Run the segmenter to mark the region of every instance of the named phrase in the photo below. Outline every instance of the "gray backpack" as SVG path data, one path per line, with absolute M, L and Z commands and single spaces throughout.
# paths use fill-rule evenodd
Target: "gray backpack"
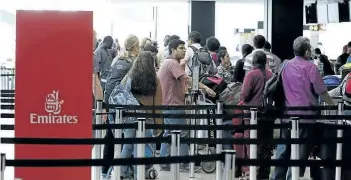
M 192 58 L 192 62 L 191 67 L 187 62 L 187 65 L 190 71 L 192 72 L 194 62 L 197 61 L 200 63 L 200 77 L 201 77 L 206 74 L 212 74 L 211 70 L 213 69 L 213 64 L 211 55 L 206 49 L 202 48 L 198 49 L 192 46 L 189 47 L 194 51 L 194 55 Z

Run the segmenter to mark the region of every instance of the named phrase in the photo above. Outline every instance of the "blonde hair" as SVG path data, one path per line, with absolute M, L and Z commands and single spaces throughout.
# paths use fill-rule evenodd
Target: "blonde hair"
M 125 41 L 124 42 L 124 49 L 125 49 L 123 53 L 121 53 L 121 56 L 126 57 L 128 57 L 130 52 L 137 44 L 138 46 L 139 41 L 138 37 L 134 35 L 129 35 Z
M 140 48 L 141 48 L 142 51 L 146 46 L 151 45 L 152 45 L 152 40 L 149 38 L 143 38 L 141 42 Z

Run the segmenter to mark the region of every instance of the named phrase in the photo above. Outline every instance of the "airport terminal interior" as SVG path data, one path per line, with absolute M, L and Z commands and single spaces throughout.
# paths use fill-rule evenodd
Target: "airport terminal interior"
M 203 39 L 201 44 L 205 44 L 205 40 L 213 36 L 217 38 L 221 46 L 226 47 L 232 67 L 243 57 L 242 46 L 246 44 L 254 45 L 254 37 L 262 34 L 271 45 L 272 52 L 282 60 L 294 58 L 292 49 L 293 41 L 297 36 L 303 36 L 309 38 L 313 50 L 317 48 L 327 57 L 334 71 L 339 71 L 335 66 L 338 58 L 343 52 L 343 48 L 351 43 L 351 1 L 347 0 L 219 0 L 213 1 L 183 0 L 0 0 L 0 56 L 1 74 L 14 74 L 16 64 L 16 10 L 30 10 L 41 11 L 45 10 L 64 11 L 93 11 L 93 27 L 99 44 L 107 36 L 113 37 L 115 43 L 120 47 L 121 51 L 125 50 L 124 43 L 132 33 L 140 39 L 149 38 L 157 48 L 159 52 L 164 51 L 167 46 L 164 41 L 166 36 L 178 35 L 180 39 L 188 43 L 189 33 L 193 31 L 199 31 Z M 15 90 L 15 77 L 1 76 L 1 90 Z M 196 172 L 194 180 L 216 180 L 216 172 L 207 173 L 200 170 Z M 14 159 L 14 144 L 0 144 L 0 153 L 6 153 L 6 158 Z M 14 167 L 7 167 L 5 173 L 5 178 L 0 180 L 14 180 Z M 157 179 L 161 180 L 172 179 L 172 174 L 159 170 Z M 0 130 L 0 138 L 7 137 L 14 137 L 14 131 L 6 130 Z M 1 118 L 0 125 L 14 125 L 14 118 Z M 189 172 L 181 172 L 180 180 L 189 179 Z M 0 113 L 14 113 L 14 109 L 1 109 Z M 301 179 L 311 179 L 309 169 Z M 6 101 L 1 101 L 1 105 L 7 105 Z M 275 150 L 271 158 L 275 159 Z M 37 180 L 43 180 L 48 177 L 43 177 Z M 70 43 L 70 39 L 66 38 L 67 43 Z M 11 98 L 1 96 L 2 99 Z M 316 55 L 315 50 L 311 54 Z M 49 47 L 51 42 L 47 42 Z M 41 49 L 37 49 L 39 54 Z M 57 53 L 61 53 L 58 48 Z

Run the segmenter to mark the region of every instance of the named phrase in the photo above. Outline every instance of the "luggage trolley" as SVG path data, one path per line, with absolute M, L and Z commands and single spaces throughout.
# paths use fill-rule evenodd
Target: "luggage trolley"
M 185 101 L 187 105 L 213 105 L 214 103 L 209 100 L 205 98 L 205 93 L 201 90 L 199 90 L 196 98 L 196 102 L 194 103 L 193 104 L 192 98 L 193 98 L 191 94 L 190 93 L 186 93 L 186 99 Z M 212 146 L 208 144 L 195 144 L 195 146 L 194 150 L 195 154 L 193 155 L 201 155 L 216 154 L 216 151 L 215 146 Z M 196 166 L 195 167 L 195 172 L 200 172 L 201 170 L 206 173 L 213 173 L 216 169 L 216 163 L 215 161 L 211 162 L 205 161 L 207 162 L 202 162 Z M 201 130 L 195 130 L 195 137 L 193 138 L 206 138 L 210 137 L 212 138 L 216 138 L 215 131 Z M 216 124 L 214 119 L 209 119 L 205 118 L 203 119 L 196 119 L 195 121 L 195 125 L 212 125 Z M 200 114 L 215 113 L 214 110 L 210 109 L 210 110 L 206 109 L 203 109 L 195 111 L 196 114 Z M 192 124 L 189 121 L 188 124 Z M 187 113 L 192 113 L 188 111 Z
M 197 105 L 203 105 L 214 104 L 210 100 L 205 99 L 205 93 L 198 87 L 200 75 L 200 62 L 194 60 L 192 68 L 192 80 L 191 91 L 190 89 L 191 95 L 187 94 L 186 99 L 186 104 Z M 195 145 L 191 144 L 190 149 L 192 154 L 215 154 L 216 152 L 215 148 L 211 147 L 208 145 L 202 145 L 200 146 L 196 144 Z M 213 173 L 216 169 L 216 162 L 200 162 L 200 168 L 194 168 L 195 172 L 197 172 L 202 169 L 205 173 Z M 207 130 L 199 130 L 201 131 L 192 130 L 190 132 L 191 136 L 195 138 L 197 137 L 201 138 L 205 138 L 209 136 Z M 213 123 L 208 123 L 208 119 L 191 119 L 189 124 L 201 125 L 214 124 L 215 120 L 209 120 Z M 214 113 L 214 109 L 207 112 L 209 110 L 191 110 L 191 114 L 201 114 Z M 190 163 L 190 168 L 194 167 L 195 164 Z M 191 169 L 190 176 L 194 175 Z M 214 133 L 210 133 L 213 134 L 215 138 Z
M 201 144 L 203 145 L 196 144 L 195 147 L 195 154 L 204 155 L 212 154 L 216 154 L 216 151 L 215 146 L 212 146 L 208 144 Z M 197 172 L 201 170 L 205 172 L 206 173 L 213 173 L 216 169 L 216 163 L 215 161 L 211 162 L 205 161 L 207 162 L 201 162 L 199 168 L 195 168 L 196 173 Z M 196 105 L 214 105 L 214 103 L 205 97 L 205 93 L 201 90 L 199 90 L 198 99 L 197 97 Z M 215 131 L 203 130 L 198 130 L 196 131 L 195 132 L 195 137 L 198 138 L 206 138 L 210 137 L 212 138 L 216 138 L 215 133 Z M 215 120 L 213 119 L 209 119 L 206 118 L 202 119 L 196 119 L 195 124 L 196 125 L 215 125 Z M 195 112 L 198 114 L 209 114 L 207 113 L 213 114 L 215 113 L 213 109 L 207 110 L 209 109 L 202 109 Z

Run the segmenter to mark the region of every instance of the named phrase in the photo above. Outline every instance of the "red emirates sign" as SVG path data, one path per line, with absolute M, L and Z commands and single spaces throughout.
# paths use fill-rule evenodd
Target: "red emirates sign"
M 92 106 L 92 70 L 93 16 L 92 12 L 36 11 L 17 11 L 16 21 L 16 72 L 15 111 L 15 137 L 32 138 L 92 138 L 92 116 L 91 112 Z M 64 145 L 15 145 L 15 159 L 91 159 L 92 146 Z M 43 179 L 58 180 L 91 180 L 91 167 L 52 167 L 48 168 L 42 167 L 32 168 L 15 168 L 15 177 L 25 180 L 39 180 Z

